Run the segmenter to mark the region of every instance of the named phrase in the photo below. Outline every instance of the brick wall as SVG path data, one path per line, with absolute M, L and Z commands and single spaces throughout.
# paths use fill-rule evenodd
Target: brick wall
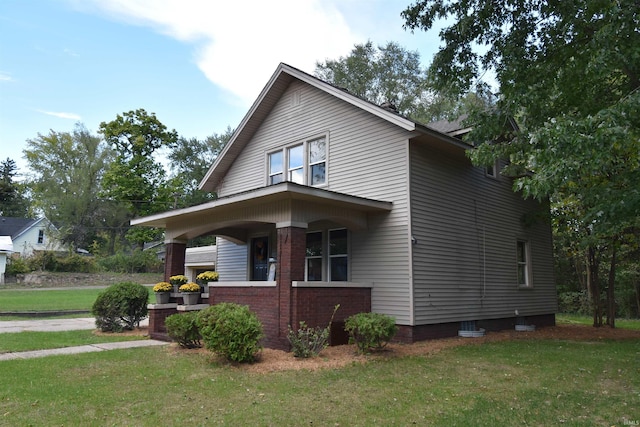
M 277 299 L 277 289 L 274 287 L 225 287 L 218 284 L 209 288 L 209 305 L 224 302 L 230 302 L 242 305 L 248 305 L 262 323 L 265 336 L 263 340 L 263 346 L 270 348 L 283 348 L 281 341 L 278 337 L 279 321 Z
M 148 310 L 149 318 L 149 334 L 150 338 L 155 339 L 170 341 L 166 331 L 165 320 L 168 316 L 178 313 L 177 308 L 173 307 L 172 308 L 152 309 Z
M 300 321 L 304 321 L 309 327 L 324 327 L 328 324 L 336 305 L 340 303 L 340 307 L 336 313 L 332 324 L 330 345 L 336 345 L 348 343 L 348 336 L 344 329 L 344 320 L 350 316 L 358 313 L 371 311 L 371 288 L 304 288 L 292 288 L 292 297 L 294 310 L 292 318 L 291 327 L 298 326 Z

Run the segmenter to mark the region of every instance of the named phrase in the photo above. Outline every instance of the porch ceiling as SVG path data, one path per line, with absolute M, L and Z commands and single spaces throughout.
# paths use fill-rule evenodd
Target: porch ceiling
M 260 188 L 222 198 L 200 205 L 170 211 L 131 220 L 131 225 L 165 228 L 168 239 L 190 239 L 206 233 L 223 234 L 227 230 L 249 229 L 264 223 L 279 224 L 284 223 L 305 225 L 311 222 L 327 219 L 356 228 L 366 228 L 367 214 L 392 210 L 392 202 L 373 200 L 301 185 L 289 182 L 284 182 L 279 184 Z

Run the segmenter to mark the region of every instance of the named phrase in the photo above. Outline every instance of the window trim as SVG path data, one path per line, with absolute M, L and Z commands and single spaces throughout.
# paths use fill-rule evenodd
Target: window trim
M 291 171 L 301 169 L 299 168 L 290 169 L 290 157 L 289 153 L 291 149 L 302 146 L 303 156 L 303 162 L 302 169 L 303 181 L 302 185 L 313 187 L 327 187 L 329 179 L 328 177 L 329 165 L 329 132 L 314 134 L 313 136 L 291 142 L 277 149 L 265 152 L 266 158 L 266 186 L 274 185 L 281 182 L 294 182 L 291 178 Z M 324 161 L 311 163 L 310 154 L 310 143 L 320 139 L 325 139 L 325 150 Z M 311 173 L 312 166 L 316 165 L 324 163 L 324 182 L 314 185 L 310 184 L 312 180 Z M 280 152 L 282 164 L 282 171 L 278 171 L 274 173 L 271 170 L 271 156 Z M 273 177 L 281 174 L 282 180 L 273 184 Z
M 305 255 L 305 281 L 308 281 L 308 259 L 322 259 L 322 282 L 351 282 L 351 256 L 350 254 L 351 246 L 350 242 L 351 238 L 351 234 L 348 228 L 344 227 L 339 227 L 337 228 L 329 228 L 309 230 L 305 234 L 320 233 L 322 238 L 322 256 L 317 256 L 309 257 Z M 344 254 L 331 255 L 331 242 L 330 237 L 332 231 L 340 231 L 343 230 L 346 232 L 346 253 Z M 334 258 L 346 258 L 346 280 L 337 280 L 335 281 L 331 279 L 331 260 Z
M 498 179 L 499 175 L 499 171 L 498 173 L 500 163 L 498 159 L 495 159 L 493 165 L 484 167 L 484 172 L 485 176 L 494 179 Z
M 530 242 L 525 239 L 517 239 L 516 244 L 516 282 L 518 287 L 522 289 L 528 289 L 533 288 L 533 281 L 531 259 L 531 249 Z M 524 268 L 524 279 L 525 283 L 520 283 L 520 273 L 522 268 Z M 520 252 L 521 244 L 524 249 L 524 260 L 520 260 Z

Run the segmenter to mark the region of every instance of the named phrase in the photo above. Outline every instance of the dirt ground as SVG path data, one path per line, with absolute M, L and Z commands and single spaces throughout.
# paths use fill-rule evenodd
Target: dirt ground
M 354 363 L 362 363 L 379 358 L 389 358 L 416 355 L 426 356 L 437 353 L 444 349 L 464 345 L 476 345 L 488 342 L 525 339 L 543 339 L 585 341 L 640 339 L 640 331 L 624 329 L 611 329 L 607 327 L 597 328 L 579 325 L 560 325 L 552 327 L 542 328 L 532 332 L 518 332 L 513 330 L 497 332 L 488 332 L 486 336 L 479 338 L 462 338 L 458 337 L 432 340 L 411 344 L 390 343 L 382 352 L 366 355 L 357 355 L 355 345 L 346 345 L 329 347 L 322 351 L 318 357 L 303 359 L 293 357 L 292 353 L 279 350 L 263 349 L 257 362 L 252 364 L 233 364 L 234 368 L 252 372 L 262 373 L 289 370 L 313 370 L 342 367 Z M 219 360 L 206 349 L 182 349 L 173 343 L 167 350 L 177 355 L 182 352 L 200 353 L 208 355 L 214 360 Z M 146 333 L 144 329 L 130 333 Z

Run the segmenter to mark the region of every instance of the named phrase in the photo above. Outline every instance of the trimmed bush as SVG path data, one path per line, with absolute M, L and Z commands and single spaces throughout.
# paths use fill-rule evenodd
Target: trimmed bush
M 261 348 L 258 341 L 263 337 L 262 325 L 255 313 L 249 310 L 248 306 L 231 303 L 220 303 L 200 311 L 197 317 L 197 323 L 206 348 L 225 357 L 228 361 L 237 362 L 253 362 Z
M 182 347 L 185 348 L 194 348 L 201 347 L 201 338 L 202 338 L 197 325 L 197 312 L 186 312 L 179 314 L 175 314 L 168 316 L 165 320 L 165 327 L 166 325 L 168 335 Z
M 146 317 L 148 312 L 147 307 L 149 295 L 147 288 L 139 284 L 131 282 L 122 282 L 111 286 L 99 294 L 92 307 L 92 313 L 96 318 L 96 326 L 104 332 L 120 332 L 124 329 L 131 330 L 139 326 L 140 321 Z
M 360 353 L 366 353 L 370 351 L 378 351 L 384 348 L 391 339 L 395 336 L 397 329 L 394 318 L 383 314 L 375 313 L 359 313 L 346 319 L 345 324 L 345 330 L 350 334 L 350 343 L 355 343 Z

